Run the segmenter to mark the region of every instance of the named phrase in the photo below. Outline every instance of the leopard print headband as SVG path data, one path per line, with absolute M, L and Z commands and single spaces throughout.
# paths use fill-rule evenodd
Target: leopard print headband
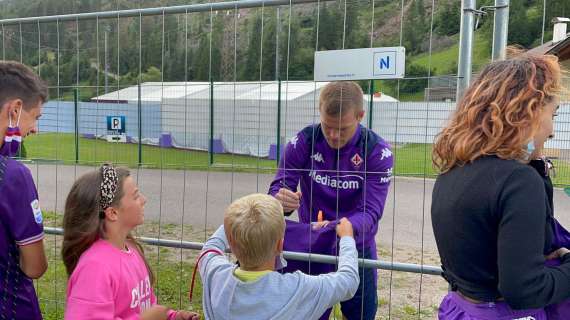
M 100 211 L 103 212 L 111 205 L 114 200 L 117 190 L 118 182 L 118 178 L 117 173 L 115 169 L 112 165 L 108 164 L 102 165 L 100 170 L 102 175 L 102 181 L 100 187 L 101 196 L 100 203 Z

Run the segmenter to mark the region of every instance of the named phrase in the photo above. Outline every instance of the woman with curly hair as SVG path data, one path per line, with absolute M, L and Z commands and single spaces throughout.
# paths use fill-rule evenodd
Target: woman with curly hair
M 541 176 L 528 162 L 540 156 L 545 142 L 553 133 L 553 119 L 556 115 L 561 89 L 561 70 L 556 56 L 519 53 L 514 58 L 489 64 L 466 91 L 450 121 L 436 139 L 433 152 L 434 165 L 441 171 L 434 186 L 431 211 L 433 228 L 442 263 L 443 275 L 450 285 L 451 291 L 443 300 L 439 309 L 439 319 L 548 319 L 544 307 L 562 302 L 570 297 L 570 251 L 565 248 L 552 249 L 555 236 L 552 207 Z M 558 258 L 559 266 L 545 266 L 546 259 Z

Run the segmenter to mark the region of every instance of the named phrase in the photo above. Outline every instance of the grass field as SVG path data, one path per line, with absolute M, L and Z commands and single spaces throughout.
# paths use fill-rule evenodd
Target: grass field
M 111 143 L 101 140 L 79 138 L 79 164 L 91 165 L 108 161 L 130 167 L 136 167 L 138 163 L 138 144 Z M 190 169 L 208 169 L 209 157 L 209 152 L 168 148 L 162 148 L 143 144 L 142 149 L 142 165 L 149 168 Z M 74 135 L 67 133 L 44 133 L 28 137 L 25 141 L 25 145 L 28 159 L 55 160 L 68 164 L 75 163 L 76 153 Z M 246 156 L 226 154 L 214 154 L 214 167 L 221 170 L 234 168 L 236 170 L 247 169 L 254 172 L 257 168 L 264 170 L 272 170 L 276 168 L 276 161 Z
M 214 164 L 209 166 L 209 152 L 168 148 L 166 149 L 153 146 L 143 145 L 142 152 L 143 166 L 147 168 L 155 168 L 201 170 L 211 170 L 245 172 L 274 173 L 276 166 L 276 161 L 267 159 L 248 156 L 225 154 L 214 154 Z M 88 165 L 97 165 L 103 162 L 110 161 L 117 164 L 135 168 L 138 164 L 138 146 L 134 144 L 117 144 L 99 140 L 79 138 L 79 164 Z M 62 133 L 45 133 L 28 137 L 25 142 L 28 159 L 54 161 L 59 161 L 65 164 L 75 164 L 75 144 L 73 135 Z M 427 177 L 433 178 L 436 174 L 431 161 L 431 144 L 406 144 L 393 147 L 395 160 L 394 175 L 401 176 Z M 570 166 L 568 162 L 555 159 L 556 175 L 553 180 L 556 186 L 570 186 Z
M 117 144 L 99 140 L 79 138 L 79 164 L 92 165 L 107 161 L 135 168 L 138 164 L 138 146 L 134 144 Z M 208 168 L 209 153 L 202 151 L 158 148 L 154 146 L 143 145 L 142 150 L 143 166 L 150 168 L 187 169 L 204 170 Z M 73 134 L 62 133 L 58 134 L 52 133 L 45 133 L 31 136 L 25 140 L 27 159 L 46 160 L 57 160 L 67 164 L 75 164 L 75 144 Z M 422 176 L 425 170 L 429 176 L 435 174 L 431 165 L 431 146 L 424 144 L 407 144 L 394 149 L 396 161 L 395 172 L 399 175 L 411 175 Z M 258 170 L 265 172 L 273 172 L 276 167 L 276 161 L 263 158 L 226 154 L 214 154 L 214 163 L 210 168 L 214 170 L 230 170 L 254 172 Z

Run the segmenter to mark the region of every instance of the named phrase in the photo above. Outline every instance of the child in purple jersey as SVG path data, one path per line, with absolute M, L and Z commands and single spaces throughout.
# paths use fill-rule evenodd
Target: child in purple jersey
M 285 237 L 285 249 L 309 251 L 315 253 L 331 254 L 336 248 L 336 240 L 329 243 L 311 240 L 330 237 L 325 233 L 333 233 L 335 222 L 344 217 L 351 221 L 354 228 L 354 236 L 360 258 L 377 259 L 375 238 L 378 228 L 378 222 L 382 215 L 392 173 L 393 159 L 390 147 L 383 139 L 370 130 L 359 124 L 364 116 L 363 101 L 363 92 L 355 82 L 333 82 L 324 87 L 320 94 L 319 103 L 320 123 L 309 126 L 299 132 L 287 145 L 276 175 L 269 189 L 269 193 L 277 198 L 283 204 L 285 215 L 297 210 L 301 224 L 314 224 L 314 228 L 323 230 L 318 235 L 303 231 L 303 226 L 288 224 Z M 377 307 L 377 277 L 375 269 L 361 268 L 359 273 L 360 277 L 360 286 L 354 298 L 341 304 L 343 315 L 349 319 L 374 319 Z M 311 262 L 310 273 L 315 274 L 331 271 L 325 266 L 315 266 Z M 323 221 L 318 221 L 318 211 L 323 211 Z M 308 273 L 309 266 L 301 270 Z
M 138 189 L 128 170 L 105 164 L 100 169 L 84 174 L 74 183 L 66 200 L 63 222 L 64 236 L 62 247 L 62 258 L 69 276 L 66 306 L 65 319 L 97 320 L 101 319 L 144 320 L 198 320 L 198 314 L 182 311 L 175 311 L 156 304 L 156 297 L 153 290 L 154 278 L 141 246 L 131 234 L 132 229 L 144 222 L 144 207 L 147 199 Z
M 19 155 L 21 139 L 37 131 L 37 121 L 41 114 L 42 106 L 47 98 L 47 87 L 39 77 L 29 68 L 17 62 L 1 61 L 0 66 L 0 130 L 2 144 L 0 148 L 0 319 L 27 319 L 34 320 L 42 318 L 32 280 L 41 277 L 47 268 L 47 260 L 44 252 L 42 214 L 36 188 L 29 169 L 25 165 L 11 158 Z
M 439 319 L 449 320 L 522 319 L 558 319 L 552 317 L 557 310 L 549 309 L 570 299 L 570 251 L 562 246 L 561 233 L 553 216 L 552 201 L 552 187 L 544 161 L 539 160 L 546 139 L 553 135 L 553 120 L 556 115 L 561 87 L 561 69 L 556 57 L 516 52 L 515 56 L 506 60 L 494 62 L 484 68 L 476 80 L 466 91 L 450 121 L 436 139 L 433 155 L 435 165 L 440 171 L 434 186 L 431 212 L 433 229 L 442 263 L 443 275 L 450 285 L 451 291 L 443 300 L 439 309 Z M 548 259 L 557 260 L 557 265 L 549 264 Z
M 561 225 L 554 216 L 554 204 L 553 197 L 554 191 L 551 177 L 555 172 L 553 164 L 546 156 L 542 155 L 544 147 L 544 141 L 535 139 L 534 143 L 536 149 L 535 154 L 540 156 L 535 157 L 528 164 L 535 169 L 542 178 L 549 204 L 551 215 L 549 215 L 550 221 L 550 225 L 553 231 L 552 243 L 550 247 L 545 249 L 544 254 L 547 255 L 546 265 L 552 267 L 560 266 L 563 260 L 555 254 L 554 257 L 548 257 L 549 253 L 556 252 L 561 248 L 570 248 L 570 232 Z M 558 303 L 550 305 L 545 308 L 548 320 L 565 320 L 570 314 L 570 299 Z M 550 139 L 554 135 L 546 132 L 543 136 L 549 135 Z

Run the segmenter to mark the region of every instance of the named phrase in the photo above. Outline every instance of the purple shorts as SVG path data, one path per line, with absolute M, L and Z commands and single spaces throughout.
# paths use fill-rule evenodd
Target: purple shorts
M 542 309 L 512 310 L 505 301 L 485 303 L 473 303 L 468 301 L 463 298 L 456 292 L 450 292 L 443 300 L 439 308 L 438 319 L 443 320 L 547 320 L 546 312 Z
M 546 313 L 549 320 L 559 320 L 568 319 L 570 316 L 570 299 L 568 299 L 556 304 L 550 305 L 545 308 Z M 557 259 L 552 260 L 547 260 L 546 265 L 551 267 L 558 266 L 562 263 Z
M 559 320 L 566 319 L 570 318 L 570 299 L 567 299 L 562 302 L 545 307 L 546 312 L 549 320 Z M 565 247 L 568 248 L 570 247 L 570 233 L 555 219 L 553 219 L 554 239 L 553 244 L 555 248 Z M 560 260 L 555 259 L 553 260 L 547 260 L 546 265 L 550 267 L 560 266 Z

